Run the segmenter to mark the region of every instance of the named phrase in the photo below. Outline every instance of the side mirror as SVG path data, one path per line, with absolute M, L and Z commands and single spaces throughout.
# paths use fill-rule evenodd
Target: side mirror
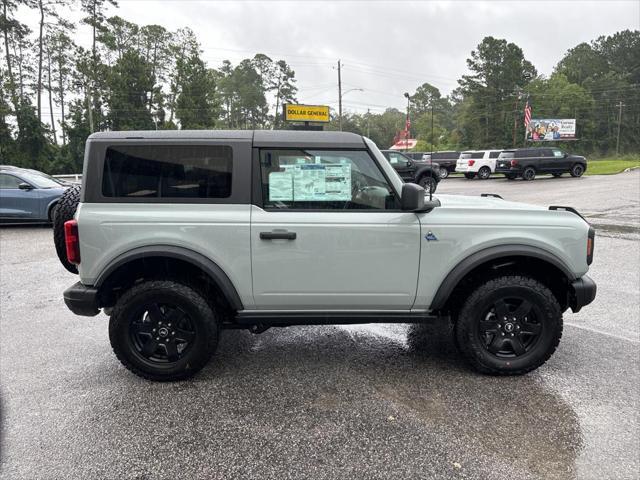
M 402 188 L 401 209 L 405 211 L 421 211 L 424 207 L 424 201 L 426 192 L 424 188 L 413 183 L 404 183 Z
M 25 182 L 23 182 L 19 184 L 18 187 L 20 190 L 32 190 L 34 187 L 31 185 Z
M 406 164 L 407 168 L 408 167 L 412 166 L 412 161 L 407 161 Z

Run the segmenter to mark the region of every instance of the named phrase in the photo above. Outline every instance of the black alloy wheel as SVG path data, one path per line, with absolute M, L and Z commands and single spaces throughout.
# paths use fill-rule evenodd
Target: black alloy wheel
M 505 358 L 522 356 L 535 347 L 543 331 L 543 324 L 539 321 L 533 304 L 524 298 L 510 298 L 497 300 L 488 311 L 484 312 L 478 324 L 478 333 L 487 350 L 496 357 Z
M 132 345 L 136 352 L 148 362 L 163 363 L 175 362 L 184 357 L 192 346 L 196 336 L 196 327 L 187 313 L 177 306 L 154 302 L 143 307 L 134 315 L 130 323 L 129 333 Z

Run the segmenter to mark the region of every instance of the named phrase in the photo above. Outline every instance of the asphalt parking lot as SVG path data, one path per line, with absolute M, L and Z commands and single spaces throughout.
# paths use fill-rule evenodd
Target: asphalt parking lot
M 0 229 L 0 407 L 2 411 L 0 477 L 4 479 L 64 478 L 69 479 L 114 478 L 156 479 L 193 478 L 353 479 L 404 478 L 526 479 L 530 478 L 633 479 L 640 475 L 639 381 L 640 365 L 640 171 L 618 175 L 524 181 L 447 179 L 440 184 L 438 192 L 467 194 L 498 193 L 506 199 L 546 205 L 572 205 L 581 211 L 598 228 L 595 258 L 590 274 L 598 284 L 598 298 L 578 314 L 565 314 L 565 332 L 559 348 L 547 365 L 524 377 L 498 378 L 476 375 L 462 363 L 443 329 L 423 326 L 377 325 L 272 329 L 258 336 L 244 331 L 224 331 L 218 352 L 207 367 L 191 381 L 165 384 L 147 382 L 125 371 L 110 350 L 106 316 L 76 317 L 63 306 L 62 291 L 78 279 L 61 268 L 54 251 L 50 227 L 5 227 Z

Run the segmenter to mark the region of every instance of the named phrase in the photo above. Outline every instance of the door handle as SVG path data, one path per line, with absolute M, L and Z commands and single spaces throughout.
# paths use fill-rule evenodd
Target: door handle
M 297 236 L 295 232 L 283 231 L 274 231 L 270 232 L 259 232 L 260 239 L 265 240 L 283 239 L 286 240 L 295 240 Z

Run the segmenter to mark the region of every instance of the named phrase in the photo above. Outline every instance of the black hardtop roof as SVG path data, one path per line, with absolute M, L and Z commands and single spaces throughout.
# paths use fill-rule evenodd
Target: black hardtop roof
M 363 148 L 365 144 L 362 136 L 348 132 L 326 131 L 272 130 L 154 130 L 150 131 L 116 131 L 95 133 L 89 136 L 89 140 L 186 140 L 191 139 L 196 140 L 221 139 L 226 140 L 253 141 L 253 147 L 273 147 L 292 148 L 296 147 L 313 148 Z

